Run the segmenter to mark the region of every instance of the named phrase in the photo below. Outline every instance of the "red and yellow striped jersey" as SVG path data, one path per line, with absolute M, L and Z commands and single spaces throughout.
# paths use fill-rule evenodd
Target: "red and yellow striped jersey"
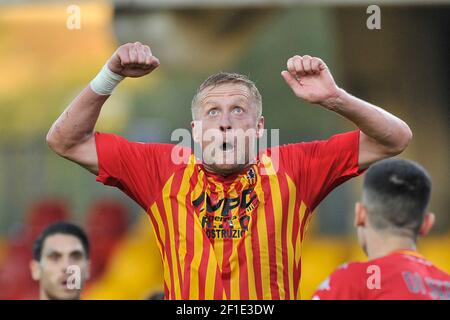
M 192 154 L 184 164 L 174 164 L 171 157 L 174 145 L 167 144 L 130 142 L 115 134 L 96 133 L 96 142 L 99 165 L 97 181 L 120 188 L 147 211 L 153 225 L 164 266 L 165 299 L 300 299 L 301 246 L 312 211 L 333 188 L 350 178 L 359 174 L 358 165 L 359 130 L 333 136 L 327 140 L 285 145 L 267 150 L 259 157 L 257 162 L 241 172 L 225 177 L 215 175 L 205 170 Z M 275 163 L 274 150 L 278 155 Z

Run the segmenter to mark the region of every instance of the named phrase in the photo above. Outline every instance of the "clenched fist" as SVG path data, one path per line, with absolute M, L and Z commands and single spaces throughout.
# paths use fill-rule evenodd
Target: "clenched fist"
M 287 60 L 287 71 L 282 71 L 281 75 L 293 91 L 296 96 L 308 102 L 320 104 L 326 106 L 330 103 L 331 100 L 339 96 L 340 89 L 335 83 L 333 78 L 326 64 L 319 58 L 306 55 L 302 56 L 296 55 Z
M 108 68 L 113 72 L 122 76 L 135 78 L 144 76 L 148 74 L 158 67 L 160 63 L 158 58 L 153 56 L 149 46 L 141 44 L 139 41 L 134 43 L 128 43 L 120 46 L 112 56 L 108 62 Z

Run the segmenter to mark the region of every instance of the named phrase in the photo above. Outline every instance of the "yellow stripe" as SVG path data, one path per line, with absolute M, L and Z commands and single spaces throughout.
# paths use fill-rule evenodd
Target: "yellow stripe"
M 305 223 L 304 231 L 303 232 L 302 241 L 301 245 L 303 245 L 303 240 L 304 240 L 308 230 L 309 230 L 310 221 L 312 217 L 312 213 L 309 213 L 307 219 Z
M 158 228 L 158 232 L 162 241 L 163 241 L 165 247 L 166 247 L 165 240 L 165 230 L 164 225 L 162 221 L 160 213 L 157 206 L 156 202 L 152 205 L 151 209 L 157 225 L 153 227 Z M 164 268 L 164 281 L 166 284 L 169 290 L 169 298 L 173 299 L 175 297 L 171 297 L 170 294 L 173 283 L 171 282 L 169 265 L 168 262 L 167 258 L 167 254 L 164 254 L 163 264 Z
M 203 254 L 203 239 L 202 235 L 203 231 L 200 223 L 198 218 L 194 216 L 194 221 L 193 225 L 194 231 L 194 243 L 193 258 L 191 263 L 190 274 L 190 290 L 189 299 L 194 299 L 194 300 L 199 298 L 198 275 L 201 258 Z M 194 199 L 199 196 L 203 189 L 203 173 L 201 170 L 199 173 L 197 185 L 195 186 L 193 194 L 194 194 Z
M 162 260 L 164 256 L 163 248 L 163 244 L 161 244 L 158 238 L 158 235 L 162 242 L 163 241 L 164 241 L 162 237 L 160 235 L 160 230 L 159 232 L 160 227 L 158 224 L 157 220 L 156 223 L 156 225 L 153 224 L 151 219 L 148 217 L 152 226 L 153 226 L 152 229 L 154 233 L 157 245 L 161 255 Z M 155 217 L 154 211 L 153 213 L 151 208 L 150 211 L 153 217 Z M 155 219 L 156 221 L 156 218 Z
M 184 277 L 184 273 L 186 252 L 186 233 L 187 211 L 187 207 L 185 203 L 187 193 L 189 192 L 189 188 L 190 186 L 189 182 L 192 176 L 194 169 L 194 164 L 188 164 L 184 171 L 180 189 L 177 195 L 178 209 L 178 221 L 179 226 L 178 230 L 179 234 L 179 250 L 178 254 L 180 259 L 181 272 L 181 276 Z M 193 155 L 190 156 L 195 158 Z M 184 278 L 183 281 L 184 284 Z
M 201 257 L 203 256 L 203 240 L 202 233 L 196 228 L 194 222 L 194 255 L 193 259 L 191 263 L 190 276 L 191 274 L 190 283 L 190 299 L 199 299 L 199 282 L 198 274 L 201 261 Z
M 237 249 L 238 244 L 241 239 L 242 238 L 233 238 L 232 241 L 232 252 L 230 258 L 230 266 L 231 270 L 230 279 L 230 299 L 232 299 L 236 300 L 240 299 L 240 284 L 239 279 L 240 273 L 240 269 L 238 256 Z
M 217 262 L 214 256 L 214 251 L 210 249 L 210 255 L 208 261 L 207 269 L 206 274 L 205 295 L 205 299 L 208 300 L 213 300 L 214 298 L 215 282 L 216 276 Z
M 289 287 L 290 299 L 294 299 L 294 278 L 293 276 L 294 272 L 293 266 L 294 268 L 294 249 L 292 240 L 293 230 L 293 222 L 296 197 L 296 188 L 294 183 L 288 175 L 286 175 L 287 182 L 289 193 L 288 221 L 287 224 L 287 238 L 288 260 Z
M 306 206 L 302 200 L 299 210 L 299 229 L 297 235 L 297 237 L 295 243 L 295 262 L 297 266 L 300 260 L 301 252 L 301 228 L 306 210 L 307 207 Z
M 312 214 L 311 211 L 308 215 L 307 220 L 306 220 L 303 234 L 300 246 L 302 252 L 303 246 L 303 241 L 308 230 L 311 218 L 312 218 Z M 297 295 L 297 299 L 300 300 L 301 298 L 301 294 L 300 285 L 299 288 Z M 300 261 L 300 265 L 302 263 L 301 259 Z M 301 283 L 301 279 L 300 277 L 300 281 Z
M 257 299 L 256 287 L 255 282 L 255 277 L 253 265 L 253 251 L 251 241 L 251 235 L 248 231 L 245 237 L 245 245 L 247 264 L 248 284 L 249 288 L 248 286 L 249 299 L 254 300 L 252 299 Z M 249 231 L 251 226 L 249 224 Z M 251 218 L 254 219 L 254 217 Z
M 276 174 L 270 174 L 269 177 L 269 181 L 271 193 L 273 212 L 274 212 L 275 234 L 274 236 L 276 241 L 276 252 L 277 274 L 277 279 L 279 291 L 280 299 L 285 299 L 285 291 L 283 277 L 283 271 L 282 248 L 282 216 L 283 214 L 282 209 L 281 192 L 279 184 L 278 177 Z M 271 162 L 270 162 L 265 165 L 270 167 L 270 171 L 274 172 L 273 166 Z
M 299 265 L 301 254 L 301 234 L 300 234 L 302 222 L 303 222 L 304 216 L 307 208 L 303 201 L 302 200 L 299 211 L 300 218 L 300 222 L 299 229 L 300 227 L 296 241 L 296 254 L 295 258 L 296 264 L 297 267 L 301 267 Z M 297 291 L 296 299 L 300 299 L 300 294 L 301 292 L 300 288 L 300 284 Z
M 257 210 L 257 226 L 259 241 L 260 258 L 261 272 L 262 283 L 263 299 L 267 299 L 271 300 L 272 298 L 270 287 L 270 268 L 269 259 L 267 231 L 266 224 L 265 211 L 264 192 L 263 192 L 260 179 L 259 178 L 256 186 L 255 190 L 261 202 L 260 203 Z
M 181 280 L 178 276 L 178 271 L 177 258 L 178 254 L 175 247 L 175 235 L 174 228 L 173 215 L 171 203 L 170 198 L 170 192 L 174 176 L 173 174 L 167 182 L 164 187 L 162 192 L 163 194 L 163 203 L 167 218 L 167 222 L 169 230 L 169 234 L 171 243 L 170 249 L 171 251 L 171 259 L 170 263 L 171 263 L 173 269 L 174 287 L 175 295 L 175 299 L 181 299 Z
M 214 250 L 217 261 L 219 267 L 220 273 L 222 270 L 223 252 L 223 241 L 220 239 L 216 238 L 215 240 L 214 238 Z

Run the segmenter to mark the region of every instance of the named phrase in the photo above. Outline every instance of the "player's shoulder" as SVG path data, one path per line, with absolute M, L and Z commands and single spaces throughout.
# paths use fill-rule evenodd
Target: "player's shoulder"
M 335 270 L 331 275 L 331 277 L 336 278 L 355 278 L 361 276 L 362 273 L 364 273 L 367 267 L 367 262 L 347 262 L 338 266 Z
M 348 262 L 340 265 L 320 284 L 313 296 L 313 300 L 326 299 L 324 300 L 333 299 L 358 299 L 360 292 L 360 285 L 364 275 L 366 263 L 360 262 Z
M 359 139 L 360 130 L 355 130 L 346 132 L 334 134 L 328 137 L 320 139 L 306 139 L 303 141 L 292 143 L 283 144 L 276 147 L 269 148 L 273 152 L 278 151 L 282 154 L 288 155 L 289 153 L 294 151 L 299 152 L 307 153 L 308 154 L 318 149 L 324 148 L 328 151 L 327 147 L 334 144 L 339 145 L 348 143 L 352 143 Z
M 101 140 L 107 142 L 115 142 L 121 145 L 132 145 L 140 147 L 149 147 L 157 149 L 163 149 L 170 150 L 176 147 L 182 149 L 190 150 L 190 148 L 179 145 L 168 143 L 154 142 L 148 141 L 141 137 L 130 137 L 108 132 L 100 132 L 96 131 L 95 136 L 96 140 Z
M 364 274 L 366 267 L 366 263 L 360 262 L 346 262 L 337 267 L 323 283 L 319 287 L 319 289 L 324 289 L 331 284 L 338 284 L 356 280 L 360 278 Z

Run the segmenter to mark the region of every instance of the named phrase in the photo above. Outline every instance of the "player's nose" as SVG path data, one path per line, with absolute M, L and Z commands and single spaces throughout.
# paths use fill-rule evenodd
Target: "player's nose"
M 219 126 L 221 131 L 224 132 L 225 132 L 232 129 L 232 124 L 230 120 L 230 118 L 228 114 L 223 114 L 220 120 Z

